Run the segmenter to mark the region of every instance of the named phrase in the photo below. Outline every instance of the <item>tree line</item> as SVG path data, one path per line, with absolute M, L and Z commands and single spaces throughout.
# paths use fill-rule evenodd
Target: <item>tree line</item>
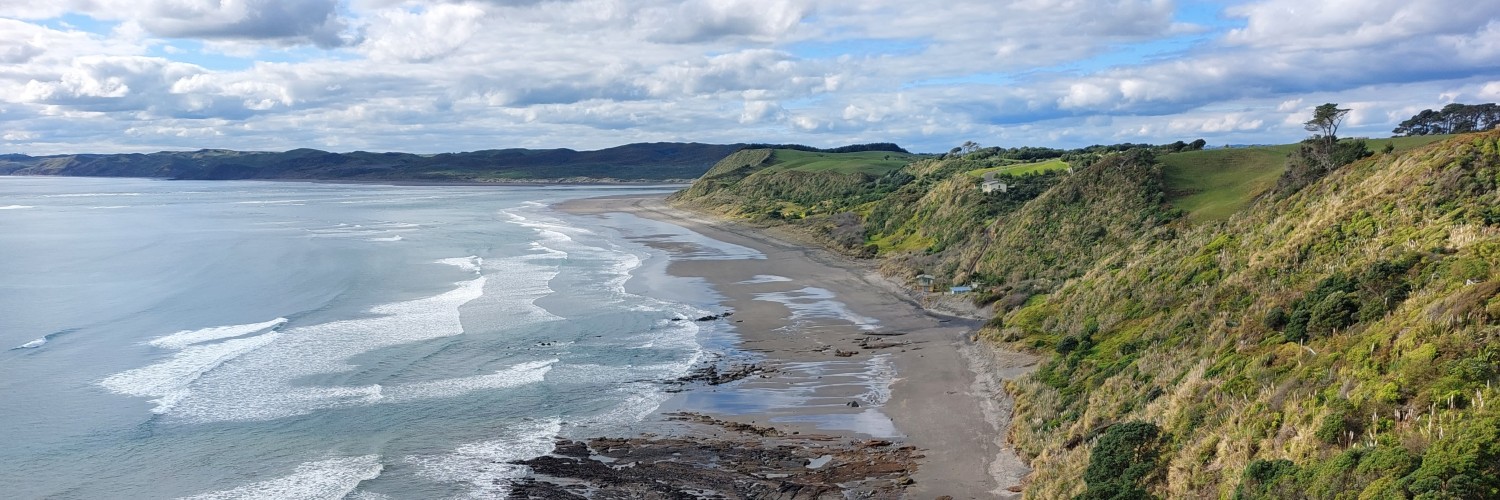
M 1392 132 L 1398 135 L 1407 136 L 1447 134 L 1454 134 L 1488 130 L 1500 125 L 1500 106 L 1494 103 L 1489 103 L 1473 105 L 1457 103 L 1445 105 L 1441 110 L 1426 109 L 1399 124 Z
M 830 148 L 820 148 L 798 144 L 780 144 L 758 143 L 747 144 L 741 149 L 782 149 L 821 153 L 844 153 L 878 151 L 911 154 L 909 151 L 894 143 L 884 142 L 877 143 L 856 144 Z

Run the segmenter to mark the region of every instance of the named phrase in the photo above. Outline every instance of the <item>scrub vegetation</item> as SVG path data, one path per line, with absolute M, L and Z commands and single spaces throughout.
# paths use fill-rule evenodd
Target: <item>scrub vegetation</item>
M 1032 498 L 1500 498 L 1500 213 L 1500 131 L 1461 135 L 1349 141 L 1321 133 L 1301 144 L 1210 150 L 1156 146 L 1017 159 L 976 147 L 910 161 L 900 168 L 800 168 L 779 150 L 743 150 L 727 158 L 673 201 L 745 219 L 799 229 L 850 255 L 879 258 L 883 270 L 899 279 L 930 273 L 946 284 L 976 283 L 975 302 L 994 305 L 995 316 L 981 332 L 989 341 L 1045 355 L 1039 369 L 1008 387 L 1017 400 L 1009 440 L 1034 467 L 1025 493 Z M 1013 167 L 1055 161 L 1066 167 L 1026 170 Z M 1008 188 L 983 192 L 984 173 Z

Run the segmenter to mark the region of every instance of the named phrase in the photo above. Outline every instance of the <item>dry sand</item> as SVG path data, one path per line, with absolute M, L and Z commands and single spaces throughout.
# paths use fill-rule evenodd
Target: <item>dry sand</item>
M 668 207 L 662 196 L 622 196 L 566 201 L 555 208 L 575 214 L 627 213 L 687 228 L 712 239 L 756 249 L 767 259 L 715 260 L 673 260 L 666 269 L 671 275 L 702 278 L 726 299 L 740 349 L 763 355 L 759 363 L 772 371 L 733 384 L 688 390 L 663 407 L 663 412 L 698 411 L 726 421 L 770 425 L 789 434 L 827 434 L 888 439 L 918 448 L 917 467 L 905 492 L 906 498 L 1003 498 L 1020 496 L 1014 492 L 1030 471 L 1005 442 L 1012 402 L 1002 388 L 1003 379 L 1023 375 L 1036 362 L 1032 357 L 974 342 L 970 337 L 981 321 L 931 313 L 867 266 L 820 249 L 772 236 L 760 229 Z M 681 251 L 680 243 L 658 244 L 667 252 Z

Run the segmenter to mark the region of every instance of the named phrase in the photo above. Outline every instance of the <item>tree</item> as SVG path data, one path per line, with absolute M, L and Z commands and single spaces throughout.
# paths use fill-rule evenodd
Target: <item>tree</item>
M 1318 136 L 1330 141 L 1335 141 L 1337 130 L 1351 109 L 1345 108 L 1338 108 L 1336 103 L 1326 103 L 1316 108 L 1312 119 L 1304 123 L 1305 129 L 1312 132 L 1319 132 Z
M 1500 125 L 1500 107 L 1493 103 L 1473 105 L 1450 103 L 1438 111 L 1426 109 L 1399 124 L 1392 133 L 1408 136 L 1442 134 L 1452 134 L 1488 130 Z
M 1339 141 L 1336 134 L 1350 109 L 1340 108 L 1334 103 L 1326 103 L 1315 108 L 1313 118 L 1304 123 L 1305 128 L 1315 134 L 1301 143 L 1296 151 L 1288 158 L 1287 169 L 1279 179 L 1273 191 L 1278 196 L 1285 196 L 1300 189 L 1339 167 L 1348 164 L 1372 154 L 1364 140 Z M 1289 333 L 1296 324 L 1294 316 L 1289 325 Z
M 1337 130 L 1351 109 L 1338 107 L 1336 103 L 1326 103 L 1315 108 L 1313 118 L 1304 123 L 1304 129 L 1315 133 L 1313 140 L 1315 157 L 1325 170 L 1330 170 L 1335 166 L 1333 158 L 1337 143 Z

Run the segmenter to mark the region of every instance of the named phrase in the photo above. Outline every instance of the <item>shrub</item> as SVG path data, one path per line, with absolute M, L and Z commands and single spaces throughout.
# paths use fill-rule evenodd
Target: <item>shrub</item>
M 1455 432 L 1436 442 L 1423 455 L 1420 467 L 1405 479 L 1409 482 L 1410 492 L 1420 498 L 1500 498 L 1500 417 L 1487 417 L 1461 425 Z
M 1088 466 L 1083 476 L 1088 490 L 1077 498 L 1084 499 L 1107 498 L 1150 498 L 1143 488 L 1158 472 L 1159 445 L 1161 436 L 1160 429 L 1152 423 L 1135 421 L 1113 425 L 1101 436 L 1092 449 Z
M 1324 417 L 1313 435 L 1327 444 L 1337 444 L 1344 440 L 1348 431 L 1354 430 L 1349 422 L 1349 416 L 1354 410 L 1347 400 L 1336 400 L 1330 404 L 1330 411 Z
M 1295 488 L 1295 480 L 1298 468 L 1291 460 L 1281 459 L 1271 460 L 1257 459 L 1248 464 L 1243 474 L 1241 484 L 1236 488 L 1234 498 L 1239 499 L 1272 498 L 1285 498 L 1284 493 Z
M 1263 320 L 1263 323 L 1266 327 L 1276 331 L 1280 331 L 1287 327 L 1289 318 L 1284 308 L 1276 306 L 1269 311 Z

